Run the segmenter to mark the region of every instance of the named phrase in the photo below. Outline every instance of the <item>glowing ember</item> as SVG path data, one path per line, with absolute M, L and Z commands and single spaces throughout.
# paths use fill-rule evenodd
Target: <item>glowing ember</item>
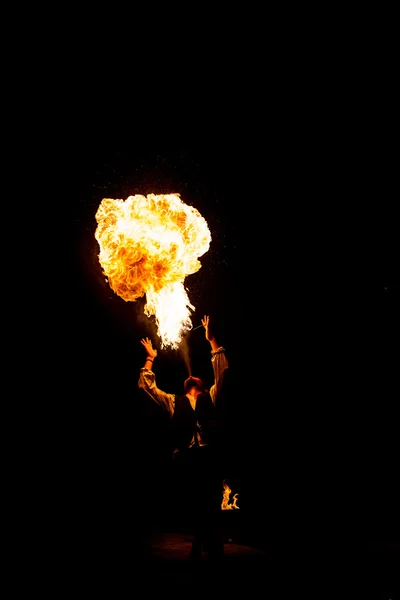
M 230 503 L 229 501 L 232 490 L 230 488 L 226 483 L 224 480 L 223 484 L 224 488 L 222 504 L 221 505 L 221 509 L 223 510 L 240 509 L 237 505 L 238 492 L 232 497 L 232 502 Z
M 186 205 L 180 198 L 180 194 L 144 195 L 129 196 L 126 200 L 103 198 L 96 213 L 96 220 L 98 224 L 95 235 L 100 247 L 99 260 L 105 275 L 112 290 L 124 300 L 134 302 L 146 294 L 145 315 L 155 317 L 162 348 L 167 347 L 177 348 L 182 340 L 182 335 L 192 328 L 190 313 L 196 309 L 190 302 L 184 286 L 185 277 L 198 271 L 202 265 L 197 259 L 209 250 L 211 235 L 206 221 L 194 207 Z

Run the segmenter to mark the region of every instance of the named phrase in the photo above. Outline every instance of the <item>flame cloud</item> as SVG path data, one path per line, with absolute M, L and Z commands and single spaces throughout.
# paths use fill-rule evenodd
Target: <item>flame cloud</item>
M 186 205 L 181 199 L 179 194 L 149 194 L 129 196 L 126 200 L 103 198 L 95 215 L 97 225 L 95 237 L 100 247 L 99 259 L 103 272 L 112 290 L 126 302 L 134 302 L 145 295 L 147 300 L 144 309 L 145 315 L 155 317 L 162 348 L 169 347 L 175 349 L 179 346 L 184 332 L 192 328 L 190 313 L 196 309 L 190 302 L 184 286 L 185 277 L 196 272 L 202 267 L 198 258 L 208 251 L 212 239 L 207 223 L 196 208 Z

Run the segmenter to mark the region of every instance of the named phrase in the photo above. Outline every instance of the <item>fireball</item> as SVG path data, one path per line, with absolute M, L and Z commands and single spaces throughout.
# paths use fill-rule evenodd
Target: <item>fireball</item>
M 146 297 L 144 311 L 147 317 L 154 316 L 162 348 L 168 347 L 176 349 L 182 340 L 183 334 L 192 328 L 191 314 L 195 309 L 189 299 L 184 283 L 186 277 L 198 271 L 202 265 L 198 259 L 207 252 L 210 246 L 211 236 L 207 223 L 197 209 L 184 203 L 178 194 L 149 194 L 129 196 L 126 200 L 105 198 L 101 201 L 95 216 L 97 223 L 95 237 L 100 247 L 99 260 L 104 275 L 114 293 L 127 302 L 133 302 L 142 297 Z

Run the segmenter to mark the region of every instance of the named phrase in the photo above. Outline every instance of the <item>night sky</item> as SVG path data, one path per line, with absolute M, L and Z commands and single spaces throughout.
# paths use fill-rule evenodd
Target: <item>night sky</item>
M 139 339 L 148 335 L 158 346 L 154 324 L 143 313 L 144 299 L 128 304 L 111 290 L 99 265 L 95 213 L 103 197 L 126 199 L 130 194 L 179 193 L 184 202 L 197 208 L 209 225 L 212 239 L 209 251 L 199 259 L 202 267 L 184 281 L 194 308 L 193 325 L 200 325 L 202 315 L 209 314 L 218 342 L 225 347 L 231 366 L 223 408 L 225 471 L 229 486 L 236 492 L 252 541 L 278 540 L 285 532 L 314 537 L 344 535 L 361 541 L 370 536 L 390 536 L 390 516 L 393 505 L 393 416 L 395 397 L 394 320 L 397 314 L 398 278 L 393 252 L 398 244 L 392 234 L 383 254 L 384 268 L 373 256 L 369 237 L 348 225 L 357 212 L 342 209 L 342 200 L 333 201 L 326 168 L 321 168 L 317 179 L 300 158 L 300 149 L 285 150 L 283 144 L 265 156 L 243 143 L 233 145 L 219 137 L 214 144 L 137 145 L 134 150 L 115 151 L 93 144 L 79 149 L 68 169 L 68 188 L 72 269 L 65 293 L 65 345 L 73 350 L 61 368 L 62 386 L 69 394 L 62 419 L 70 437 L 70 459 L 75 466 L 74 493 L 85 490 L 89 515 L 94 504 L 99 513 L 117 512 L 119 523 L 133 516 L 150 523 L 166 489 L 164 418 L 140 392 L 136 385 L 145 354 Z M 155 368 L 158 386 L 166 391 L 179 393 L 187 373 L 180 351 L 159 350 Z M 210 379 L 209 347 L 201 328 L 185 336 L 190 349 L 193 373 Z M 343 225 L 343 214 L 349 217 L 338 242 L 337 226 Z

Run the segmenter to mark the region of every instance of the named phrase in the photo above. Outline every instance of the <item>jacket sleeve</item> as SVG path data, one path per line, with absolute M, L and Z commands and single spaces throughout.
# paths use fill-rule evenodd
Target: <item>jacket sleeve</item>
M 225 349 L 221 346 L 216 350 L 211 353 L 212 357 L 211 358 L 214 376 L 214 382 L 210 390 L 210 395 L 214 405 L 215 405 L 221 391 L 223 383 L 225 373 L 229 367 L 228 361 L 225 353 Z
M 164 410 L 165 410 L 172 416 L 174 412 L 175 400 L 175 396 L 164 392 L 157 387 L 154 372 L 143 367 L 140 372 L 138 383 L 138 387 L 144 390 L 157 405 Z

